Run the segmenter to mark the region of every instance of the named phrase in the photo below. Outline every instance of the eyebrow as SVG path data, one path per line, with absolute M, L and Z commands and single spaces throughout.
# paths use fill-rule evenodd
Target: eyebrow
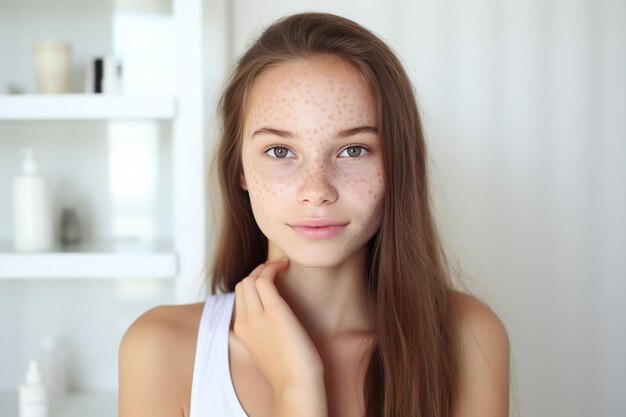
M 378 134 L 378 128 L 374 126 L 360 126 L 356 127 L 343 130 L 337 132 L 336 137 L 343 138 L 355 135 L 361 133 L 369 133 Z M 256 137 L 254 136 L 265 134 L 274 135 L 285 138 L 294 138 L 297 136 L 292 132 L 288 131 L 269 127 L 262 127 L 254 132 L 251 136 L 251 138 Z

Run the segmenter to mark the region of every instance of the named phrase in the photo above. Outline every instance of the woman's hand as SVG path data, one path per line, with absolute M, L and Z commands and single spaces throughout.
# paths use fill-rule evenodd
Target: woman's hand
M 288 258 L 277 261 L 261 264 L 235 286 L 236 308 L 234 327 L 234 333 L 243 343 L 261 370 L 270 382 L 276 394 L 287 388 L 302 387 L 323 379 L 323 362 L 312 340 L 287 303 L 279 294 L 274 283 L 277 273 L 288 267 Z

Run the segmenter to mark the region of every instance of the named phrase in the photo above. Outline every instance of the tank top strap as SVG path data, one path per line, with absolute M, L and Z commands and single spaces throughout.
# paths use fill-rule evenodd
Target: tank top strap
M 198 331 L 191 390 L 190 417 L 248 417 L 237 398 L 232 383 L 229 370 L 228 346 L 229 330 L 235 298 L 234 291 L 229 293 L 209 295 L 205 301 Z

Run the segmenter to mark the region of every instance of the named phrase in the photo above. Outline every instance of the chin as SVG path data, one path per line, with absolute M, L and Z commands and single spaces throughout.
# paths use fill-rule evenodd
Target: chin
M 330 268 L 335 267 L 341 264 L 345 259 L 333 259 L 326 257 L 305 256 L 303 260 L 300 262 L 294 258 L 294 262 L 300 265 L 308 267 L 325 268 Z
M 337 250 L 337 248 L 330 247 L 322 248 L 302 248 L 299 250 L 291 246 L 292 250 L 287 251 L 283 251 L 284 255 L 289 258 L 291 264 L 297 264 L 304 267 L 315 268 L 333 268 L 338 266 L 345 262 L 348 258 L 345 254 L 345 250 Z

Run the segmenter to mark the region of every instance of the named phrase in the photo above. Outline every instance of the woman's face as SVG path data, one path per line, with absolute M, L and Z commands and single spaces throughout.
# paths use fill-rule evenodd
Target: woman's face
M 355 68 L 335 56 L 317 56 L 311 59 L 290 61 L 264 71 L 255 81 L 248 98 L 242 150 L 242 164 L 241 187 L 248 191 L 254 216 L 259 227 L 267 238 L 271 253 L 276 249 L 295 262 L 310 267 L 329 267 L 338 265 L 365 245 L 379 228 L 382 220 L 382 205 L 384 192 L 382 146 L 377 131 L 378 124 L 375 97 Z M 346 226 L 331 229 L 301 229 L 293 226 L 297 223 L 313 219 L 323 219 L 338 222 Z

